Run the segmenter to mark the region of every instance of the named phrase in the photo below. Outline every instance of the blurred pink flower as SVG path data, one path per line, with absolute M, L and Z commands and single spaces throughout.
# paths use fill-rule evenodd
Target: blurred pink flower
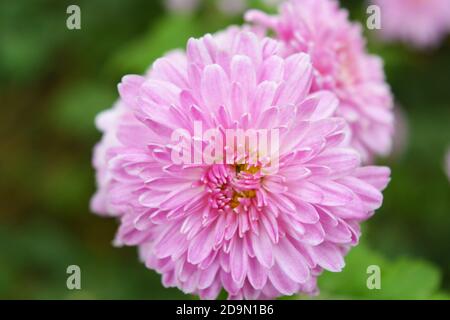
M 263 4 L 264 3 L 269 6 L 274 6 L 278 5 L 284 1 L 286 0 L 263 0 Z
M 387 40 L 399 40 L 420 48 L 434 46 L 438 45 L 443 38 L 450 32 L 450 0 L 372 0 L 372 3 L 379 6 L 381 10 L 381 28 L 380 33 L 383 38 Z
M 346 119 L 350 126 L 352 133 L 352 146 L 360 152 L 365 162 L 370 162 L 374 156 L 387 156 L 391 150 L 393 130 L 393 103 L 390 89 L 385 80 L 382 60 L 377 56 L 369 55 L 366 50 L 365 44 L 360 25 L 349 21 L 347 11 L 340 9 L 337 1 L 331 0 L 291 0 L 280 5 L 278 15 L 270 16 L 261 11 L 253 10 L 247 11 L 246 20 L 260 26 L 274 30 L 278 39 L 284 44 L 284 57 L 295 53 L 304 52 L 311 55 L 313 65 L 315 69 L 313 90 L 331 90 L 339 97 L 340 104 L 336 114 Z
M 408 147 L 409 137 L 409 123 L 407 115 L 404 109 L 399 105 L 395 105 L 394 110 L 395 126 L 392 151 L 390 157 L 393 159 L 398 159 L 402 157 L 405 153 Z
M 201 0 L 165 0 L 165 4 L 167 8 L 171 11 L 176 12 L 182 12 L 189 13 L 194 11 L 197 9 L 201 2 Z
M 208 299 L 216 298 L 223 287 L 232 299 L 270 298 L 302 292 L 312 294 L 317 292 L 316 279 L 323 269 L 338 272 L 344 267 L 344 254 L 358 242 L 360 234 L 359 223 L 369 218 L 382 202 L 382 191 L 388 183 L 390 172 L 386 167 L 361 167 L 358 153 L 348 147 L 348 129 L 345 119 L 332 117 L 339 102 L 331 92 L 319 91 L 312 93 L 313 71 L 309 56 L 303 53 L 281 57 L 279 43 L 269 38 L 261 38 L 252 33 L 230 29 L 222 34 L 189 40 L 186 54 L 172 54 L 156 61 L 146 77 L 125 76 L 119 86 L 121 101 L 118 106 L 100 117 L 98 123 L 104 134 L 102 142 L 97 146 L 94 160 L 98 173 L 100 191 L 93 202 L 94 212 L 119 216 L 121 225 L 116 238 L 116 245 L 138 245 L 142 259 L 148 267 L 162 274 L 163 284 Z M 279 130 L 279 168 L 275 174 L 264 169 L 275 160 L 273 154 L 256 165 L 239 164 L 233 147 L 231 164 L 174 164 L 171 151 L 176 150 L 171 134 L 182 127 L 194 136 L 193 123 L 200 120 L 204 128 L 271 129 Z
M 165 0 L 165 4 L 168 9 L 173 12 L 184 13 L 191 13 L 197 11 L 200 7 L 204 1 L 200 0 Z M 241 14 L 247 7 L 247 0 L 214 0 L 216 6 L 218 10 L 222 13 L 226 15 L 234 15 Z
M 446 155 L 445 162 L 445 166 L 446 172 L 450 180 L 450 149 L 449 149 Z
M 230 15 L 241 14 L 247 7 L 247 0 L 216 0 L 218 1 L 217 5 L 220 11 L 226 14 Z

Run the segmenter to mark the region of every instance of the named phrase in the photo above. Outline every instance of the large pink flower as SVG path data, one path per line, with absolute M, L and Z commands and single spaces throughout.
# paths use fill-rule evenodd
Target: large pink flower
M 444 0 L 372 0 L 373 4 L 378 5 L 381 10 L 381 28 L 380 32 L 383 38 L 387 40 L 399 40 L 420 48 L 434 46 L 438 45 L 443 38 L 450 32 L 450 1 Z
M 311 92 L 313 69 L 308 55 L 300 53 L 282 57 L 277 41 L 232 29 L 224 34 L 189 40 L 186 55 L 176 54 L 157 60 L 146 77 L 126 76 L 120 85 L 121 107 L 113 110 L 118 121 L 106 130 L 105 137 L 111 133 L 117 137 L 111 145 L 106 138 L 97 149 L 97 168 L 100 173 L 100 191 L 94 203 L 104 203 L 96 211 L 109 210 L 122 221 L 116 240 L 117 245 L 138 245 L 142 259 L 148 267 L 162 274 L 163 284 L 210 299 L 216 298 L 223 287 L 231 298 L 269 298 L 301 292 L 313 294 L 317 292 L 316 279 L 323 269 L 338 272 L 344 267 L 344 254 L 359 241 L 359 222 L 368 219 L 382 203 L 381 191 L 388 183 L 390 172 L 386 167 L 361 167 L 358 153 L 348 147 L 348 129 L 345 119 L 332 117 L 339 102 L 331 92 L 323 91 Z M 181 129 L 195 137 L 200 146 L 206 146 L 209 139 L 195 134 L 195 123 L 201 123 L 204 130 L 217 129 L 222 135 L 226 129 L 267 129 L 279 133 L 279 149 L 268 153 L 255 164 L 251 164 L 247 152 L 243 158 L 227 142 L 223 147 L 230 162 L 180 164 L 173 161 L 173 154 L 180 151 L 177 141 L 173 141 L 173 133 Z M 279 163 L 275 171 L 271 165 Z M 260 153 L 261 149 L 248 151 Z
M 360 152 L 365 162 L 371 161 L 374 156 L 387 156 L 391 149 L 393 130 L 393 123 L 392 98 L 389 87 L 386 83 L 381 59 L 367 53 L 360 25 L 349 21 L 347 11 L 340 9 L 336 0 L 291 0 L 280 5 L 278 16 L 269 16 L 260 11 L 252 10 L 246 13 L 246 19 L 258 26 L 274 30 L 278 39 L 284 44 L 284 56 L 302 52 L 310 54 L 315 71 L 313 90 L 332 90 L 338 97 L 341 102 L 336 114 L 348 120 L 352 133 L 352 146 Z

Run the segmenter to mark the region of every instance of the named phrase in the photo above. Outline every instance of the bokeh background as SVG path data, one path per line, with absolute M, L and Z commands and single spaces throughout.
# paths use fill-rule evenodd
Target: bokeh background
M 100 137 L 94 126 L 94 118 L 98 112 L 111 106 L 118 96 L 116 86 L 124 74 L 144 72 L 154 59 L 170 49 L 183 46 L 189 37 L 216 31 L 232 23 L 241 23 L 241 6 L 226 6 L 226 2 L 218 0 L 204 0 L 196 7 L 189 7 L 189 0 L 173 1 L 170 7 L 162 1 L 134 0 L 130 1 L 110 0 L 58 1 L 54 0 L 0 1 L 0 299 L 192 299 L 175 289 L 162 288 L 159 275 L 147 269 L 139 262 L 134 248 L 114 248 L 111 244 L 117 224 L 113 219 L 102 219 L 89 212 L 89 200 L 95 189 L 94 172 L 91 166 L 91 150 Z M 384 205 L 371 220 L 365 223 L 362 243 L 349 254 L 345 270 L 338 274 L 327 273 L 320 279 L 321 295 L 317 298 L 450 299 L 450 183 L 444 171 L 444 155 L 450 144 L 450 41 L 448 37 L 437 49 L 419 51 L 400 44 L 382 44 L 372 32 L 367 32 L 370 50 L 384 58 L 388 78 L 399 106 L 397 127 L 396 150 L 391 158 L 379 160 L 393 169 L 392 181 L 385 193 Z M 372 264 L 380 265 L 382 274 L 382 290 L 368 290 L 366 286 L 366 268 Z M 82 290 L 69 291 L 66 287 L 66 267 L 73 264 L 80 265 Z M 66 25 L 66 7 L 75 3 L 81 7 L 81 30 L 67 30 Z M 366 4 L 361 0 L 350 1 L 342 0 L 342 5 L 350 9 L 352 19 L 366 21 Z M 275 10 L 262 0 L 249 1 L 247 6 Z

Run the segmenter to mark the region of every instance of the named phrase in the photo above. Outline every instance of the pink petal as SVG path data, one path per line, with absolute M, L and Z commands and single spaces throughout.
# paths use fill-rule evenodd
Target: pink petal
M 292 280 L 292 279 L 288 277 L 280 267 L 278 264 L 274 264 L 274 265 L 269 271 L 268 275 L 269 279 L 274 287 L 281 293 L 284 295 L 291 295 L 297 292 L 299 288 L 298 284 L 293 281 Z
M 325 242 L 317 246 L 310 247 L 310 253 L 315 261 L 322 267 L 327 270 L 334 272 L 340 272 L 345 265 L 343 255 L 340 250 L 338 246 L 330 244 L 329 242 Z
M 289 241 L 285 236 L 279 242 L 274 248 L 275 259 L 280 268 L 294 281 L 298 283 L 304 283 L 308 279 L 310 275 L 309 268 L 307 264 L 301 255 L 296 249 Z
M 252 285 L 254 289 L 259 290 L 263 288 L 266 283 L 267 279 L 267 270 L 259 263 L 257 259 L 251 257 L 248 261 L 248 265 L 247 276 L 250 283 Z
M 250 237 L 251 239 L 252 245 L 255 255 L 258 260 L 263 266 L 267 268 L 271 268 L 274 263 L 274 259 L 272 251 L 272 244 L 265 231 L 261 231 L 258 235 L 252 233 Z
M 203 228 L 203 230 L 198 233 L 191 241 L 188 250 L 187 262 L 194 264 L 198 264 L 207 258 L 213 248 L 214 242 L 214 235 L 212 228 L 206 227 L 208 228 Z
M 230 86 L 228 78 L 224 70 L 217 64 L 208 65 L 203 71 L 201 82 L 201 90 L 203 98 L 207 108 L 212 112 L 216 111 L 220 106 L 227 106 L 229 105 L 228 101 L 229 97 Z

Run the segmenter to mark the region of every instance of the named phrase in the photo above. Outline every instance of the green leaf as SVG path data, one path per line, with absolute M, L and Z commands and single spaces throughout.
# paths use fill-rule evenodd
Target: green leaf
M 439 270 L 433 265 L 427 262 L 419 260 L 407 258 L 402 258 L 393 262 L 386 259 L 383 256 L 361 244 L 350 252 L 346 258 L 346 265 L 343 271 L 338 273 L 325 272 L 319 279 L 319 286 L 321 290 L 321 294 L 318 298 L 340 298 L 363 299 L 431 299 L 437 294 L 441 280 L 441 276 Z M 379 267 L 381 272 L 381 289 L 369 289 L 367 285 L 367 280 L 371 275 L 367 270 L 370 265 L 375 265 Z M 440 296 L 446 296 L 442 292 Z
M 344 298 L 348 297 L 359 298 L 363 298 L 370 293 L 369 289 L 367 287 L 367 279 L 369 275 L 367 273 L 367 268 L 372 265 L 377 265 L 381 268 L 382 272 L 388 267 L 388 263 L 381 255 L 370 250 L 363 244 L 360 244 L 359 246 L 351 250 L 349 254 L 346 257 L 346 265 L 342 272 L 338 273 L 325 272 L 319 279 L 319 287 L 322 293 L 329 294 L 337 298 Z
M 388 268 L 382 278 L 382 288 L 380 292 L 383 298 L 390 299 L 426 299 L 431 297 L 433 293 L 438 290 L 441 278 L 439 270 L 429 263 L 422 261 L 407 259 L 401 259 Z

